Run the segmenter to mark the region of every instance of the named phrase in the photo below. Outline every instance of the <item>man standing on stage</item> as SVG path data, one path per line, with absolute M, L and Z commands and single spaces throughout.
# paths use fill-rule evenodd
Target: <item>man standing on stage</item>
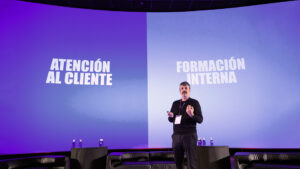
M 202 123 L 203 119 L 201 108 L 199 103 L 197 100 L 190 98 L 190 84 L 187 82 L 181 82 L 179 89 L 181 95 L 181 99 L 174 101 L 172 105 L 171 112 L 168 112 L 168 120 L 173 123 L 172 147 L 173 147 L 175 154 L 175 160 L 177 169 L 184 169 L 184 152 L 186 152 L 188 169 L 197 169 L 197 155 L 196 151 L 197 145 L 197 138 L 196 123 Z

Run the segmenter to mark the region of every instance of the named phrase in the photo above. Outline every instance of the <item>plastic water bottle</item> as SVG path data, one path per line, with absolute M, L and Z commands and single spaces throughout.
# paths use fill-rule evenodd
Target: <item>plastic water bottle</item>
M 202 142 L 201 138 L 198 138 L 198 144 L 196 145 L 201 146 L 202 146 Z
M 79 142 L 79 148 L 82 148 L 82 139 L 80 139 Z
M 211 136 L 210 139 L 210 146 L 214 146 L 213 138 Z
M 72 148 L 76 148 L 76 140 L 74 138 L 72 141 Z
M 202 143 L 203 146 L 206 146 L 206 142 L 205 138 L 203 138 Z
M 104 140 L 103 139 L 99 139 L 99 147 L 103 147 L 104 145 Z

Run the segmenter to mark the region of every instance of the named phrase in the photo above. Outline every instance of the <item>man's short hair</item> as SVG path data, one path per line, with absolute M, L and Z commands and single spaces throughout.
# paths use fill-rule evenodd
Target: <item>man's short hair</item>
M 181 81 L 180 86 L 182 85 L 183 86 L 189 86 L 189 88 L 191 88 L 189 83 L 186 81 L 182 82 Z

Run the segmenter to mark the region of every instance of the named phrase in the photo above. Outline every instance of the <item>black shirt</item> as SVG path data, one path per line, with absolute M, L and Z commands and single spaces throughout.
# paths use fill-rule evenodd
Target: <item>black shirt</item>
M 203 119 L 201 108 L 199 103 L 197 100 L 190 98 L 189 99 L 185 101 L 179 100 L 174 101 L 172 105 L 171 112 L 174 113 L 174 118 L 170 117 L 167 119 L 171 122 L 173 122 L 173 128 L 174 134 L 180 134 L 195 133 L 196 131 L 196 123 L 202 123 Z M 194 115 L 195 116 L 191 117 L 186 113 L 186 107 L 189 105 L 193 106 L 194 110 Z M 181 122 L 180 124 L 174 124 L 175 119 L 176 115 L 182 115 Z

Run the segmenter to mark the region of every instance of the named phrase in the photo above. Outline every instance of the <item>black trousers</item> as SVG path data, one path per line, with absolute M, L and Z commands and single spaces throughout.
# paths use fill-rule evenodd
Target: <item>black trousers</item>
M 172 146 L 174 150 L 175 156 L 176 169 L 184 169 L 184 152 L 186 153 L 187 161 L 187 169 L 197 169 L 197 133 L 193 133 L 189 134 L 173 134 L 172 137 Z

